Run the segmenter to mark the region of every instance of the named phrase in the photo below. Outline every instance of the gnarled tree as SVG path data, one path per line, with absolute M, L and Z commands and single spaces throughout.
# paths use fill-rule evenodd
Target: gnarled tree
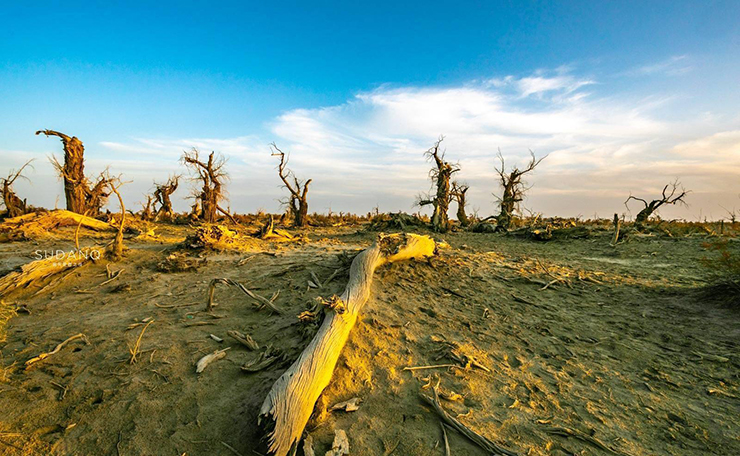
M 228 215 L 228 212 L 220 207 L 219 203 L 224 199 L 224 191 L 223 186 L 228 177 L 224 169 L 226 161 L 220 154 L 218 155 L 214 152 L 210 153 L 207 161 L 201 161 L 198 149 L 194 148 L 190 151 L 183 152 L 182 161 L 198 174 L 196 178 L 202 182 L 202 188 L 196 195 L 196 204 L 200 202 L 200 210 L 198 214 L 198 218 L 208 223 L 212 223 L 216 221 L 218 212 Z
M 280 162 L 277 169 L 284 187 L 288 189 L 290 195 L 288 199 L 281 202 L 287 206 L 295 226 L 302 227 L 307 224 L 308 205 L 307 198 L 308 187 L 312 180 L 303 181 L 299 180 L 291 170 L 287 168 L 289 156 L 277 147 L 275 143 L 271 143 L 271 156 L 280 156 Z
M 7 178 L 0 179 L 2 186 L 3 203 L 6 209 L 8 218 L 11 218 L 23 215 L 29 212 L 26 200 L 22 200 L 17 196 L 12 187 L 13 183 L 19 178 L 27 179 L 22 174 L 23 170 L 30 164 L 32 160 L 28 160 L 17 172 L 13 171 L 10 172 Z
M 533 171 L 546 156 L 536 160 L 534 152 L 530 151 L 531 159 L 527 166 L 520 170 L 517 166 L 507 173 L 504 158 L 499 149 L 497 157 L 500 159 L 500 168 L 496 168 L 503 191 L 501 196 L 497 197 L 500 207 L 500 213 L 496 218 L 498 231 L 505 231 L 510 228 L 513 216 L 519 208 L 519 203 L 523 201 L 525 192 L 530 189 L 525 184 L 522 179 L 524 175 Z
M 686 205 L 684 199 L 689 192 L 683 188 L 677 179 L 673 182 L 665 185 L 662 191 L 662 195 L 660 199 L 655 199 L 649 202 L 641 198 L 630 195 L 625 202 L 625 207 L 630 200 L 634 200 L 642 202 L 644 207 L 638 214 L 635 219 L 635 226 L 639 229 L 644 228 L 644 224 L 648 221 L 649 217 L 662 206 L 667 204 L 672 205 L 679 204 Z
M 425 157 L 434 163 L 435 167 L 430 170 L 430 178 L 436 188 L 436 193 L 433 197 L 429 195 L 420 196 L 417 201 L 418 206 L 433 205 L 434 210 L 431 220 L 433 229 L 438 232 L 445 232 L 449 230 L 449 222 L 448 211 L 452 196 L 450 185 L 452 175 L 460 170 L 459 165 L 450 163 L 445 161 L 445 152 L 440 150 L 440 146 L 445 137 L 441 136 L 433 146 L 424 153 Z
M 81 141 L 76 137 L 70 137 L 65 134 L 51 130 L 41 130 L 36 132 L 36 135 L 43 134 L 47 136 L 56 136 L 60 138 L 63 144 L 64 152 L 64 162 L 60 163 L 53 155 L 50 159 L 64 181 L 66 205 L 67 210 L 81 214 L 86 213 L 93 217 L 99 214 L 100 210 L 107 200 L 108 196 L 109 183 L 106 172 L 101 173 L 93 184 L 84 174 L 84 147 Z
M 470 224 L 470 220 L 467 215 L 466 210 L 466 194 L 469 189 L 468 185 L 464 183 L 459 183 L 455 181 L 452 183 L 452 187 L 451 194 L 455 199 L 457 203 L 457 218 L 459 222 L 462 227 L 466 227 Z
M 178 174 L 173 176 L 169 177 L 168 181 L 162 184 L 155 183 L 154 197 L 156 204 L 159 204 L 159 208 L 156 212 L 155 221 L 165 220 L 170 221 L 172 220 L 174 213 L 170 196 L 177 190 L 180 176 Z

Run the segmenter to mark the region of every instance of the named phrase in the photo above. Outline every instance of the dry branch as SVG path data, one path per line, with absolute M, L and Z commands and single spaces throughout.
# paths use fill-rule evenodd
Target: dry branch
M 375 243 L 355 257 L 350 268 L 350 277 L 344 292 L 339 298 L 344 304 L 345 311 L 341 314 L 334 312 L 328 313 L 316 335 L 299 357 L 283 375 L 276 381 L 261 407 L 259 423 L 265 426 L 267 443 L 270 453 L 279 456 L 285 456 L 299 440 L 319 396 L 330 382 L 336 363 L 362 308 L 369 297 L 372 278 L 375 269 L 386 263 L 431 257 L 435 254 L 436 244 L 430 237 L 410 234 L 397 234 L 386 236 L 381 235 Z
M 89 344 L 89 342 L 84 334 L 81 333 L 70 337 L 56 346 L 51 352 L 43 353 L 25 362 L 26 370 L 27 370 L 35 363 L 39 361 L 43 360 L 57 353 L 68 343 L 78 339 L 82 339 L 85 343 L 85 344 Z
M 208 365 L 215 361 L 226 357 L 226 351 L 230 349 L 229 347 L 223 349 L 214 351 L 214 352 L 204 356 L 205 357 L 200 358 L 196 364 L 196 373 L 202 373 Z
M 259 346 L 250 335 L 242 333 L 235 330 L 231 330 L 226 333 L 244 346 L 253 351 L 259 349 Z
M 144 326 L 133 347 L 129 347 L 129 350 L 131 357 L 128 364 L 134 364 L 137 360 L 137 356 L 140 352 L 139 348 L 145 331 L 154 321 L 153 319 L 147 322 Z
M 444 422 L 459 432 L 478 446 L 492 455 L 515 456 L 518 454 L 498 445 L 467 427 L 444 410 L 440 403 L 438 394 L 436 388 L 432 388 L 433 396 L 431 397 L 420 393 L 420 397 L 426 402 L 433 407 L 433 408 Z
M 253 292 L 243 285 L 231 279 L 225 278 L 216 278 L 210 282 L 209 287 L 208 300 L 206 310 L 208 312 L 212 311 L 214 304 L 215 284 L 222 283 L 237 288 L 245 294 L 259 303 L 258 310 L 266 307 L 279 314 L 283 312 L 273 304 L 274 298 L 269 300 L 266 298 Z

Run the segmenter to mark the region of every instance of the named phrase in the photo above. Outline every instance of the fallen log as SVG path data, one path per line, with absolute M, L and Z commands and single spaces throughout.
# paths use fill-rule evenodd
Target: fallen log
M 264 425 L 266 442 L 270 453 L 277 456 L 285 456 L 299 440 L 316 402 L 322 392 L 330 382 L 336 363 L 362 308 L 369 297 L 373 274 L 376 268 L 386 263 L 431 257 L 435 254 L 437 245 L 430 237 L 411 234 L 399 234 L 385 235 L 381 234 L 374 244 L 357 255 L 351 264 L 348 284 L 339 299 L 342 304 L 334 307 L 335 311 L 327 314 L 317 334 L 290 368 L 276 381 L 261 407 L 258 424 Z
M 90 261 L 95 261 L 101 257 L 102 253 L 98 248 L 86 248 L 79 251 L 63 252 L 59 252 L 51 256 L 33 261 L 22 266 L 20 271 L 15 271 L 8 274 L 0 279 L 0 297 L 5 296 L 16 290 L 27 287 L 34 283 L 40 284 L 50 277 L 54 275 L 82 265 Z
M 0 233 L 5 233 L 10 235 L 10 239 L 34 239 L 52 235 L 55 229 L 64 226 L 81 226 L 96 231 L 108 231 L 116 228 L 111 225 L 102 221 L 66 210 L 56 210 L 52 211 L 39 211 L 4 220 L 0 227 Z

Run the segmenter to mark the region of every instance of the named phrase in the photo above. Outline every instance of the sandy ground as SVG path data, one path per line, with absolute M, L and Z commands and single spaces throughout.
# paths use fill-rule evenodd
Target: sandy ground
M 450 399 L 441 404 L 467 427 L 520 454 L 639 455 L 740 454 L 740 313 L 704 298 L 699 289 L 706 274 L 698 260 L 705 255 L 701 239 L 641 238 L 612 249 L 608 233 L 589 239 L 537 243 L 501 235 L 458 233 L 443 236 L 451 246 L 431 261 L 384 266 L 376 273 L 370 300 L 307 429 L 322 456 L 330 447 L 335 429 L 347 431 L 353 455 L 444 455 L 440 420 L 418 397 L 434 384 Z M 311 230 L 308 242 L 289 244 L 258 243 L 243 252 L 187 253 L 200 265 L 196 271 L 162 272 L 158 266 L 186 235 L 187 228 L 163 227 L 160 240 L 127 240 L 128 256 L 109 268 L 122 274 L 107 284 L 106 261 L 83 265 L 54 289 L 33 287 L 5 298 L 5 305 L 22 308 L 6 327 L 6 341 L 0 345 L 0 454 L 131 455 L 261 455 L 256 414 L 271 385 L 307 344 L 312 330 L 296 318 L 317 298 L 341 292 L 347 279 L 338 254 L 368 246 L 376 234 L 355 227 Z M 7 270 L 32 260 L 35 249 L 70 249 L 71 241 L 49 240 L 0 244 L 0 269 Z M 203 312 L 211 278 L 233 278 L 266 298 L 279 291 L 275 304 L 284 314 L 257 309 L 252 300 L 231 287 L 217 287 L 213 314 Z M 269 347 L 282 353 L 284 360 L 253 374 L 239 368 Z M 485 454 L 454 431 L 447 431 L 453 455 Z M 71 342 L 56 354 L 25 369 L 25 362 L 79 332 L 88 339 Z M 458 363 L 453 354 L 472 356 L 482 367 L 452 367 L 403 371 L 405 367 Z M 196 375 L 194 364 L 203 355 L 228 346 L 227 356 Z M 226 335 L 230 329 L 250 334 L 261 347 L 251 352 Z M 357 412 L 327 411 L 333 404 L 355 397 L 362 398 Z M 153 320 L 141 338 L 137 363 L 130 363 L 130 352 L 148 319 Z M 321 288 L 308 287 L 308 281 L 325 281 L 339 269 L 333 280 Z

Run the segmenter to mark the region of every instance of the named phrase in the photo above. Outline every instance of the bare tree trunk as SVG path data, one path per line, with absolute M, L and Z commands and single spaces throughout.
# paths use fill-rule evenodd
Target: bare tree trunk
M 620 230 L 620 220 L 618 214 L 615 213 L 613 219 L 614 229 L 615 229 L 613 241 L 612 241 L 611 245 L 616 246 L 618 242 L 619 238 Z
M 297 212 L 295 216 L 295 226 L 299 227 L 303 227 L 307 224 L 308 216 L 308 202 L 304 199 L 298 201 L 298 208 Z
M 154 198 L 158 202 L 160 206 L 156 213 L 155 218 L 154 216 L 155 221 L 164 220 L 171 221 L 175 217 L 171 200 L 171 195 L 177 190 L 180 176 L 176 175 L 171 177 L 163 184 L 155 184 Z
M 186 165 L 190 165 L 197 173 L 203 185 L 201 193 L 196 196 L 200 200 L 201 206 L 200 218 L 207 223 L 213 223 L 217 221 L 219 205 L 224 196 L 222 187 L 223 183 L 228 177 L 224 171 L 225 159 L 221 156 L 216 156 L 214 151 L 210 153 L 207 162 L 200 161 L 199 156 L 199 152 L 196 148 L 191 151 L 183 154 L 182 160 Z
M 343 294 L 334 298 L 330 304 L 334 311 L 327 314 L 317 334 L 291 367 L 276 381 L 261 408 L 259 422 L 265 426 L 269 450 L 274 455 L 285 456 L 299 440 L 319 396 L 330 382 L 336 363 L 361 310 L 369 296 L 373 273 L 376 268 L 386 263 L 433 256 L 436 248 L 435 242 L 429 237 L 410 234 L 395 234 L 381 237 L 371 246 L 355 257 L 350 268 L 350 278 Z
M 125 248 L 123 244 L 123 234 L 125 222 L 125 216 L 126 212 L 122 197 L 119 192 L 117 186 L 122 185 L 119 183 L 115 183 L 111 182 L 110 185 L 111 190 L 115 193 L 119 201 L 121 212 L 121 218 L 119 227 L 114 240 L 107 252 L 109 257 L 114 260 L 122 259 Z
M 67 210 L 81 214 L 86 212 L 92 216 L 98 215 L 108 196 L 106 192 L 109 182 L 106 172 L 101 174 L 93 186 L 84 174 L 84 147 L 81 141 L 76 137 L 72 137 L 53 130 L 41 130 L 36 132 L 36 136 L 43 133 L 47 136 L 58 136 L 62 141 L 65 155 L 63 164 L 53 157 L 52 162 L 63 179 L 65 192 L 66 206 Z
M 449 206 L 452 195 L 450 188 L 450 182 L 452 175 L 460 170 L 459 165 L 449 163 L 444 160 L 445 156 L 444 151 L 440 151 L 440 146 L 445 137 L 441 136 L 437 141 L 432 148 L 428 149 L 424 154 L 430 161 L 433 161 L 436 167 L 431 170 L 430 174 L 432 181 L 436 187 L 436 195 L 432 198 L 429 196 L 423 197 L 419 197 L 417 204 L 421 206 L 432 204 L 434 209 L 431 221 L 433 229 L 438 232 L 447 232 L 450 227 L 448 213 Z
M 86 179 L 84 173 L 84 147 L 81 141 L 76 137 L 70 137 L 62 133 L 51 130 L 41 130 L 36 132 L 36 136 L 43 133 L 47 136 L 56 136 L 62 139 L 64 151 L 64 164 L 62 165 L 56 162 L 58 168 L 64 181 L 64 185 L 66 204 L 66 210 L 82 214 L 85 210 L 85 187 Z
M 452 187 L 452 194 L 455 198 L 457 203 L 457 218 L 459 222 L 462 227 L 466 227 L 470 225 L 470 221 L 466 213 L 466 194 L 469 189 L 468 185 L 463 183 L 453 182 Z

